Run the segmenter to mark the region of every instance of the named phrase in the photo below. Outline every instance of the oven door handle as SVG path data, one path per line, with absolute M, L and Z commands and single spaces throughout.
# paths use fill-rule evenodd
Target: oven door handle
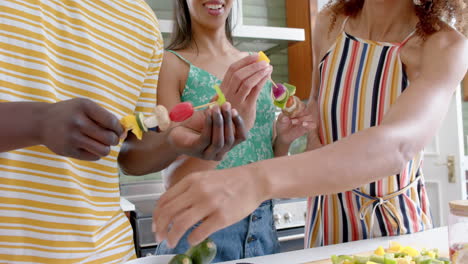
M 301 239 L 304 239 L 305 238 L 305 234 L 296 234 L 298 235 L 283 236 L 278 238 L 278 239 L 280 243 L 285 242 Z

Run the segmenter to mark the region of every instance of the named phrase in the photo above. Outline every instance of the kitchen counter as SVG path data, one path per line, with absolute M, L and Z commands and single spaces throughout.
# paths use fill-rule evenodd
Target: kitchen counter
M 126 212 L 135 211 L 135 205 L 127 200 L 127 199 L 121 196 L 120 199 L 120 206 L 122 210 L 122 211 Z
M 419 233 L 394 237 L 384 237 L 341 244 L 322 247 L 289 252 L 261 257 L 246 259 L 240 261 L 222 262 L 225 264 L 247 263 L 260 264 L 298 264 L 321 260 L 328 259 L 333 255 L 350 254 L 356 254 L 373 251 L 379 246 L 387 247 L 390 240 L 391 241 L 397 241 L 404 245 L 412 246 L 418 249 L 427 248 L 439 248 L 441 255 L 448 255 L 448 232 L 447 227 L 443 227 Z

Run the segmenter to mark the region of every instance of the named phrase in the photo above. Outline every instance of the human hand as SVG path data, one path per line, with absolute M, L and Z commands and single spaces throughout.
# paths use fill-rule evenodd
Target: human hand
M 243 121 L 242 117 L 238 114 L 237 110 L 231 108 L 231 104 L 227 102 L 222 107 L 216 106 L 203 112 L 197 112 L 188 120 L 181 125 L 171 129 L 168 136 L 169 141 L 178 154 L 188 155 L 194 157 L 207 160 L 222 160 L 226 153 L 230 151 L 233 147 L 246 140 L 248 133 Z
M 76 98 L 56 103 L 45 105 L 40 114 L 42 116 L 39 129 L 40 142 L 58 155 L 89 161 L 95 161 L 110 154 L 110 146 L 115 146 L 119 144 L 119 139 L 124 132 L 124 130 L 117 117 L 96 103 L 88 99 L 80 98 Z
M 156 234 L 156 241 L 167 240 L 169 247 L 174 247 L 189 228 L 202 220 L 202 224 L 193 231 L 188 238 L 190 245 L 196 245 L 215 232 L 239 221 L 255 210 L 267 198 L 265 185 L 252 166 L 248 170 L 245 166 L 242 170 L 238 168 L 223 170 L 214 170 L 196 173 L 189 175 L 169 190 L 158 200 L 157 205 L 153 213 L 153 230 Z
M 273 69 L 270 65 L 263 61 L 258 62 L 258 54 L 254 54 L 246 57 L 231 65 L 226 73 L 223 81 L 220 87 L 224 94 L 227 100 L 231 103 L 233 108 L 237 109 L 244 120 L 247 128 L 249 131 L 253 126 L 255 121 L 256 115 L 257 98 L 268 79 L 269 79 Z
M 302 136 L 308 133 L 314 132 L 317 128 L 317 123 L 318 121 L 315 115 L 307 108 L 303 102 L 300 102 L 296 111 L 294 111 L 294 115 L 290 116 L 284 114 L 280 114 L 276 123 L 276 134 L 277 132 L 276 142 L 281 144 L 285 144 L 289 146 L 293 141 Z

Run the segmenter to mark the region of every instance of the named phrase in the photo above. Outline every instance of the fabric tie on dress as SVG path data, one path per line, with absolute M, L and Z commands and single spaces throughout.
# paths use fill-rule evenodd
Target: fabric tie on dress
M 363 221 L 371 209 L 372 211 L 370 218 L 370 224 L 368 227 L 368 233 L 370 238 L 373 238 L 373 233 L 374 221 L 376 214 L 376 209 L 381 208 L 387 212 L 390 216 L 389 221 L 393 228 L 398 228 L 400 233 L 406 233 L 406 230 L 404 226 L 402 217 L 395 206 L 389 201 L 403 194 L 417 184 L 421 178 L 419 175 L 415 180 L 400 190 L 384 196 L 382 197 L 375 197 L 362 192 L 356 189 L 352 192 L 359 196 L 368 200 L 362 206 L 359 212 L 360 218 Z

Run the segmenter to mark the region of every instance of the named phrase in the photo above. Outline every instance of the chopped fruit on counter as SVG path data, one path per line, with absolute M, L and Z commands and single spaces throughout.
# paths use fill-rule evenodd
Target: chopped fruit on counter
M 438 249 L 425 250 L 419 251 L 411 247 L 402 247 L 398 242 L 390 242 L 389 248 L 385 250 L 382 246 L 378 247 L 372 255 L 368 256 L 356 255 L 357 256 L 342 255 L 338 256 L 334 255 L 331 258 L 333 264 L 451 264 L 450 259 L 439 257 Z M 459 263 L 454 261 L 453 263 Z
M 266 54 L 262 51 L 261 51 L 258 53 L 259 55 L 258 61 L 261 62 L 259 61 L 264 61 L 268 63 L 269 65 L 270 61 L 270 60 Z
M 377 250 L 375 250 L 374 254 L 378 255 L 379 256 L 383 256 L 385 255 L 385 251 L 383 247 L 381 246 L 379 246 Z

